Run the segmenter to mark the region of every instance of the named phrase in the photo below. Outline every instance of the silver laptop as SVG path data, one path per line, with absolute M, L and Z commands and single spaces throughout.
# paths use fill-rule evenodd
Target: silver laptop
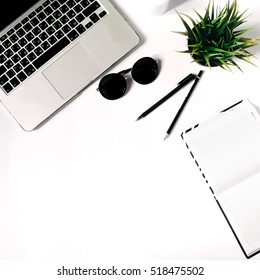
M 108 0 L 9 0 L 0 8 L 0 100 L 25 131 L 30 131 L 38 126 L 84 88 L 131 50 L 139 44 L 139 37 Z

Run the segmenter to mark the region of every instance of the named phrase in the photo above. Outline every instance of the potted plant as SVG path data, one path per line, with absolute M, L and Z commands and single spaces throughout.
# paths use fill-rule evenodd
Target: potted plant
M 246 11 L 240 13 L 238 9 L 237 1 L 234 0 L 231 5 L 229 0 L 223 9 L 214 7 L 214 2 L 209 1 L 209 3 L 206 9 L 204 17 L 196 11 L 195 12 L 200 19 L 195 21 L 192 17 L 177 12 L 186 30 L 185 32 L 176 32 L 187 37 L 188 49 L 183 53 L 189 53 L 192 57 L 194 61 L 202 65 L 210 67 L 219 66 L 225 69 L 231 70 L 229 66 L 235 66 L 242 70 L 234 60 L 237 58 L 253 64 L 250 60 L 250 57 L 254 55 L 247 49 L 249 48 L 258 45 L 258 38 L 250 38 L 244 37 L 244 34 L 253 27 L 238 30 L 239 26 L 246 22 L 246 20 L 244 16 Z M 191 28 L 185 19 L 184 20 L 184 16 L 188 18 L 192 24 Z

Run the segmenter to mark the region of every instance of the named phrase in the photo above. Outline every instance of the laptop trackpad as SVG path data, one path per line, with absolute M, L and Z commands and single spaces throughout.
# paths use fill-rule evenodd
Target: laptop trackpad
M 90 82 L 96 77 L 100 70 L 100 68 L 93 58 L 90 55 L 79 43 L 58 59 L 50 66 L 45 70 L 43 72 L 44 75 L 55 89 L 60 95 L 64 99 L 68 98 L 68 97 L 77 92 Z

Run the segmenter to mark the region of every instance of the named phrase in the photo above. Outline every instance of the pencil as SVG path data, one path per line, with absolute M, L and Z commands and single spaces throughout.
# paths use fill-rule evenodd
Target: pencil
M 184 108 L 192 94 L 198 82 L 201 78 L 203 73 L 203 71 L 200 71 L 195 80 L 188 94 L 187 95 L 173 120 L 166 133 L 166 135 L 164 139 L 165 140 L 169 137 L 173 129 L 181 114 Z
M 170 92 L 156 103 L 149 108 L 138 117 L 136 121 L 137 121 L 143 118 L 149 114 L 163 103 L 171 97 L 176 93 L 183 87 L 185 86 L 190 82 L 196 78 L 196 75 L 192 74 L 189 74 L 188 76 L 183 79 L 183 80 L 179 82 L 177 87 Z

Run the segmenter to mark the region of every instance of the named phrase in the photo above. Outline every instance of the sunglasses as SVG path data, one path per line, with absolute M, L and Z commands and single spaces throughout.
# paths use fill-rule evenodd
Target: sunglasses
M 125 76 L 127 74 L 130 72 L 132 77 L 137 83 L 145 85 L 150 83 L 154 81 L 158 75 L 159 69 L 157 61 L 150 57 L 143 57 L 136 62 L 133 67 L 122 71 L 118 73 L 112 73 L 105 76 L 101 79 L 99 85 L 98 90 L 104 98 L 111 100 L 115 100 L 121 97 L 125 94 L 127 87 L 127 82 Z

